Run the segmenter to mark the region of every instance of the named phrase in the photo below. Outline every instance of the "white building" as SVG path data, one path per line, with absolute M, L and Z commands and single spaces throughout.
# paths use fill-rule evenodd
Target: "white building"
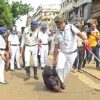
M 48 26 L 48 30 L 54 30 L 55 29 L 55 25 L 53 21 L 53 20 L 55 17 L 56 16 L 60 13 L 60 5 L 54 5 L 56 4 L 52 5 L 40 5 L 36 10 L 36 11 L 33 16 L 32 19 L 34 19 L 38 20 L 39 25 L 41 25 L 42 22 L 46 22 Z

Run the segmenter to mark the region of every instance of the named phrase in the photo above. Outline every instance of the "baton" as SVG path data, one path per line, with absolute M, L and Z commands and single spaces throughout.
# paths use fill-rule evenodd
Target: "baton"
M 100 60 L 91 50 L 87 47 L 86 47 L 88 51 L 89 49 L 89 51 L 99 62 L 100 64 Z

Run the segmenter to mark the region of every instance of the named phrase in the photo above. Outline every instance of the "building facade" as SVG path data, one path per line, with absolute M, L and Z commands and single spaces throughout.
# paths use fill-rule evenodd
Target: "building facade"
M 91 10 L 92 0 L 62 0 L 64 1 L 61 0 L 62 4 L 61 2 L 61 6 L 65 20 L 68 19 L 70 19 L 71 22 L 75 24 L 77 24 L 84 25 L 84 24 L 87 20 L 91 18 L 91 12 L 90 14 Z
M 60 12 L 60 5 L 40 5 L 36 10 L 36 11 L 33 16 L 32 19 L 34 19 L 38 20 L 39 25 L 40 27 L 42 22 L 46 22 L 48 27 L 48 30 L 55 30 L 55 25 L 53 21 L 56 15 L 57 16 Z
M 92 0 L 92 14 L 91 12 L 92 18 L 96 19 L 95 20 L 97 25 L 98 25 L 98 29 L 100 30 L 100 0 Z

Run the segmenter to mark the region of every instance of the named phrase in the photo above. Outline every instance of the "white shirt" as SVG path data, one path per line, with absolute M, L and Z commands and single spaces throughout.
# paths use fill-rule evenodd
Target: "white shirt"
M 2 49 L 6 49 L 6 43 L 2 35 L 0 35 L 0 48 Z
M 37 45 L 38 44 L 37 40 L 38 38 L 39 30 L 37 30 L 34 32 L 30 31 L 32 30 L 28 28 L 26 28 L 23 34 L 21 43 L 21 47 L 23 47 L 25 45 L 30 45 L 28 46 Z
M 14 34 L 10 34 L 8 37 L 8 41 L 12 42 L 11 43 L 11 44 L 18 45 L 20 44 L 18 35 L 15 34 L 14 36 Z
M 48 34 L 46 33 L 41 32 L 40 31 L 39 36 L 38 38 L 43 42 L 40 44 L 48 44 L 49 38 Z
M 77 40 L 76 40 L 76 34 L 80 32 L 74 25 L 71 24 L 67 24 L 63 32 L 63 31 L 62 32 L 59 30 L 59 31 L 57 31 L 56 35 L 55 35 L 55 44 L 59 44 L 59 49 L 65 53 L 69 53 L 69 52 L 72 52 L 75 51 L 77 49 Z M 72 31 L 71 31 L 72 28 Z M 73 31 L 73 33 L 72 32 Z M 75 35 L 73 36 L 73 35 Z M 74 33 L 74 34 L 73 34 Z
M 98 29 L 93 29 L 95 30 L 91 32 L 99 32 Z

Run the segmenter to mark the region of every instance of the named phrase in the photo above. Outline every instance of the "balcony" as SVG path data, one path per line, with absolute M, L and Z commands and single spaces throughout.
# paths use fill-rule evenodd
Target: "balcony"
M 92 6 L 92 12 L 95 12 L 100 11 L 100 3 L 97 4 Z
M 100 17 L 100 1 L 95 1 L 97 2 L 93 2 L 92 11 L 92 16 L 93 18 Z
M 91 0 L 77 0 L 77 7 L 78 7 L 86 3 L 91 3 L 93 1 Z

